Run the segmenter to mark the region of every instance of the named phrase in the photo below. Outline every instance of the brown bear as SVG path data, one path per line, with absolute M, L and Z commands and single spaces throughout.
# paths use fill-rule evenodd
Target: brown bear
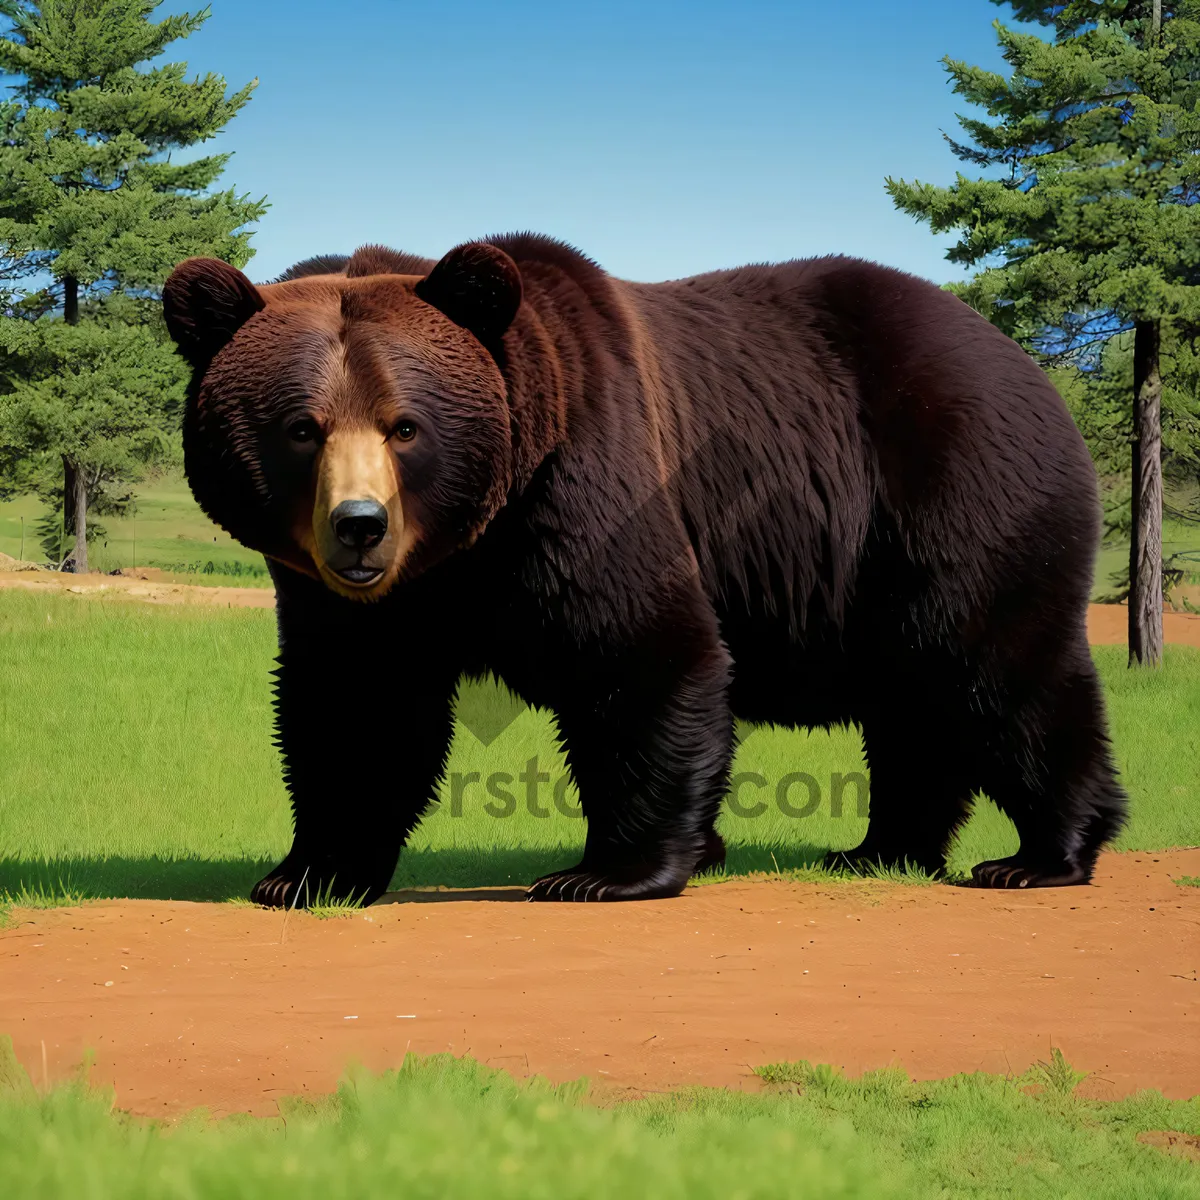
M 1020 852 L 973 868 L 981 887 L 1086 884 L 1100 848 L 1122 825 L 1125 801 L 1110 759 L 1102 698 L 1084 631 L 1099 526 L 1096 474 L 1058 393 L 1021 349 L 955 297 L 914 276 L 843 256 L 745 267 L 657 285 L 620 281 L 564 243 L 521 233 L 457 247 L 436 263 L 377 247 L 305 262 L 263 287 L 216 259 L 189 259 L 174 271 L 163 292 L 167 327 L 194 370 L 184 421 L 185 469 L 200 505 L 222 528 L 268 558 L 278 594 L 277 736 L 296 821 L 293 850 L 252 892 L 265 905 L 302 903 L 318 893 L 372 900 L 387 888 L 403 843 L 431 800 L 446 763 L 458 680 L 495 674 L 523 699 L 554 712 L 588 823 L 582 862 L 532 884 L 530 899 L 613 900 L 671 896 L 725 852 L 713 825 L 728 784 L 736 718 L 794 726 L 861 725 L 870 772 L 870 827 L 851 859 L 943 869 L 947 845 L 982 790 L 1016 822 Z

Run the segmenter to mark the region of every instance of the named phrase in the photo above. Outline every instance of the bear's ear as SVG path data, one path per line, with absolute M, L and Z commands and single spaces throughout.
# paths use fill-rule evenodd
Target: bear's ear
M 418 297 L 438 309 L 454 323 L 472 332 L 486 346 L 496 346 L 515 317 L 522 299 L 522 284 L 519 270 L 511 257 L 497 247 L 487 243 L 467 243 L 452 250 L 436 264 L 427 276 L 417 284 L 415 291 Z
M 218 259 L 201 257 L 186 260 L 174 269 L 163 288 L 163 309 L 168 331 L 184 356 L 195 366 L 206 365 L 249 318 L 266 305 L 258 290 L 239 270 Z

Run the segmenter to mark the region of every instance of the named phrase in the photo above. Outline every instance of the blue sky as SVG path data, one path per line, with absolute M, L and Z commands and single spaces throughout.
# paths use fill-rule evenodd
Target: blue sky
M 198 71 L 220 71 L 234 87 L 258 76 L 255 98 L 214 145 L 236 152 L 225 178 L 240 191 L 267 196 L 272 206 L 255 235 L 251 277 L 267 279 L 300 258 L 375 241 L 436 257 L 461 240 L 525 227 L 577 244 L 614 274 L 641 280 L 671 278 L 746 262 L 842 252 L 873 258 L 937 280 L 962 277 L 943 257 L 949 242 L 894 210 L 882 186 L 887 174 L 946 183 L 958 165 L 941 136 L 964 106 L 951 92 L 939 60 L 944 54 L 999 69 L 992 21 L 1009 13 L 985 0 L 728 2 L 528 0 L 342 0 L 341 5 L 300 0 L 212 0 L 213 15 L 202 31 L 168 51 Z M 162 13 L 186 7 L 168 0 Z

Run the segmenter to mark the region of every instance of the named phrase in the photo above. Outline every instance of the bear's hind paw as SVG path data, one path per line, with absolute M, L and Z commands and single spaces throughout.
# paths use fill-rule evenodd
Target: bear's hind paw
M 526 899 L 530 901 L 602 902 L 670 898 L 679 894 L 688 882 L 660 869 L 643 873 L 624 872 L 612 873 L 585 870 L 581 867 L 554 873 L 539 879 L 527 890 Z
M 1023 864 L 1016 858 L 1010 858 L 979 863 L 972 869 L 972 883 L 974 887 L 1017 889 L 1036 887 L 1054 887 L 1084 885 L 1090 882 L 1091 872 L 1081 866 L 1065 864 L 1049 868 Z

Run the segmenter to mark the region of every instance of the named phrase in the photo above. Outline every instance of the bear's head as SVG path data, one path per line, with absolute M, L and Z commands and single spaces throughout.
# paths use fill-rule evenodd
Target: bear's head
M 505 381 L 498 364 L 503 337 L 521 305 L 521 276 L 512 259 L 497 247 L 477 242 L 453 250 L 426 274 L 363 273 L 317 274 L 257 287 L 228 263 L 206 258 L 186 260 L 169 277 L 162 296 L 168 330 L 194 370 L 184 422 L 185 468 L 201 507 L 240 542 L 289 567 L 318 578 L 341 596 L 378 600 L 396 583 L 476 539 L 506 498 L 513 474 L 513 437 Z

